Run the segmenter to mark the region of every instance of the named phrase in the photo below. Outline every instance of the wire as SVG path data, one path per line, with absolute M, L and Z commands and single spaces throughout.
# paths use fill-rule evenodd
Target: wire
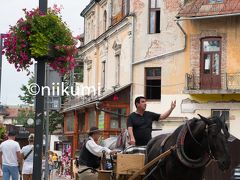
M 152 85 L 146 85 L 138 83 L 133 83 L 134 85 L 148 87 L 160 87 L 160 88 L 165 87 L 169 87 L 176 86 L 183 85 L 186 83 L 183 83 L 171 84 L 158 86 Z

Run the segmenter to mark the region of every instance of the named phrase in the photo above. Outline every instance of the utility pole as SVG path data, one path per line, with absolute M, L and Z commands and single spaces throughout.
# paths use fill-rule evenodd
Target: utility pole
M 35 123 L 34 121 L 35 128 L 35 132 L 34 149 L 34 153 L 33 172 L 33 179 L 36 180 L 41 180 L 42 172 L 42 156 L 43 136 L 43 130 L 44 110 L 44 97 L 42 94 L 42 87 L 44 87 L 45 75 L 45 63 L 46 59 L 44 57 L 42 58 L 38 58 L 36 59 L 37 63 L 37 83 L 40 88 L 40 92 L 36 95 L 35 104 Z M 47 0 L 39 0 L 39 10 L 44 13 L 46 14 L 47 12 Z

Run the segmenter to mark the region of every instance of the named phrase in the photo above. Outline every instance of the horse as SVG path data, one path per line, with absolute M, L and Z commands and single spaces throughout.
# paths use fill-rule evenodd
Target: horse
M 111 137 L 104 139 L 101 143 L 101 145 L 108 148 L 112 150 L 116 150 L 116 149 L 120 151 L 123 151 L 131 145 L 128 143 L 130 140 L 127 129 L 122 129 L 120 134 L 119 135 L 115 137 Z
M 203 176 L 204 170 L 208 164 L 212 161 L 218 162 L 218 167 L 222 170 L 227 170 L 230 165 L 230 158 L 227 140 L 230 135 L 226 125 L 224 116 L 207 118 L 200 115 L 200 119 L 196 118 L 189 120 L 183 125 L 179 126 L 172 134 L 168 135 L 161 135 L 157 136 L 150 140 L 147 146 L 147 152 L 146 162 L 149 162 L 155 158 L 160 154 L 174 146 L 176 147 L 169 156 L 161 160 L 153 165 L 148 171 L 144 179 L 155 180 L 202 180 Z

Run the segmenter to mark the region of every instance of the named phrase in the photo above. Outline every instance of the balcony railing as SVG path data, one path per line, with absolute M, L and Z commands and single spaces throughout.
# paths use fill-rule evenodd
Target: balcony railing
M 207 94 L 213 94 L 217 93 L 218 94 L 239 93 L 240 93 L 240 73 L 230 73 L 222 74 L 221 77 L 221 88 L 219 89 L 202 89 L 201 86 L 201 81 L 200 76 L 195 75 L 186 73 L 188 74 L 185 75 L 185 87 L 184 91 L 185 93 L 196 94 L 206 93 Z

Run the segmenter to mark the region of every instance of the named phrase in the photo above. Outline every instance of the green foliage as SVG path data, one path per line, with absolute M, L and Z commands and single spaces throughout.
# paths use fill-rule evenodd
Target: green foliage
M 61 129 L 63 126 L 64 119 L 62 114 L 56 111 L 51 111 L 49 115 L 49 131 L 51 134 L 54 130 Z M 29 80 L 27 85 L 23 85 L 21 88 L 21 91 L 22 89 L 24 95 L 23 96 L 19 95 L 20 100 L 24 101 L 23 102 L 28 104 L 31 105 L 34 103 L 34 99 L 35 97 L 31 94 L 30 94 L 28 90 L 28 86 L 34 82 L 34 76 L 32 76 Z M 30 118 L 36 119 L 34 117 L 34 111 L 29 112 L 29 113 L 23 110 L 19 112 L 16 123 L 20 125 L 28 126 L 27 121 Z M 65 97 L 62 97 L 62 101 L 64 98 Z
M 0 126 L 0 142 L 2 142 L 5 138 L 7 130 L 5 126 L 1 125 Z
M 75 38 L 72 35 L 70 30 L 62 19 L 60 15 L 60 10 L 55 4 L 52 8 L 48 8 L 46 15 L 38 10 L 40 9 L 33 9 L 29 11 L 25 9 L 23 10 L 25 14 L 25 18 L 20 18 L 14 26 L 10 26 L 10 29 L 4 42 L 3 49 L 2 53 L 5 54 L 9 62 L 14 65 L 17 71 L 26 70 L 29 72 L 29 68 L 33 63 L 33 58 L 36 60 L 46 60 L 53 69 L 63 74 L 73 69 L 75 64 L 75 56 L 77 51 Z
M 52 111 L 49 115 L 49 130 L 50 134 L 54 131 L 60 129 L 62 129 L 63 128 L 64 118 L 63 114 L 60 113 L 56 111 Z
M 33 83 L 34 83 L 34 76 L 31 76 L 29 80 L 28 79 L 28 84 L 26 85 L 22 85 L 21 90 L 22 91 L 24 95 L 23 96 L 19 95 L 18 97 L 19 97 L 22 102 L 23 100 L 23 102 L 28 104 L 31 105 L 34 103 L 34 97 L 33 95 L 29 93 L 28 86 Z
M 16 119 L 16 122 L 13 124 L 22 125 L 26 127 L 29 127 L 29 124 L 28 126 L 27 121 L 29 118 L 34 119 L 35 114 L 33 110 L 32 109 L 28 109 L 27 108 L 23 109 L 20 109 L 18 113 L 18 115 Z

